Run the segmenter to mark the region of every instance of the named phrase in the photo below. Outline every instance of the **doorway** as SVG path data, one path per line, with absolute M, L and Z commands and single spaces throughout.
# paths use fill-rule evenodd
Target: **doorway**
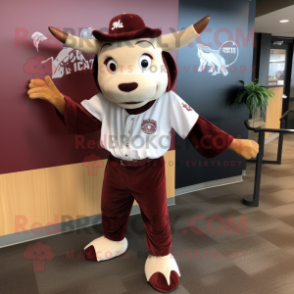
M 289 38 L 277 37 L 273 36 L 272 41 L 270 57 L 269 74 L 269 85 L 284 86 L 284 95 L 282 111 L 283 114 L 294 106 L 294 81 L 293 50 L 293 38 Z M 294 128 L 294 115 L 289 115 L 286 121 L 286 128 Z

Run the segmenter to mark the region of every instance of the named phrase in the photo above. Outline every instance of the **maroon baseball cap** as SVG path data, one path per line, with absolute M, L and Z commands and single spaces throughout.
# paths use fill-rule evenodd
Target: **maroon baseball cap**
M 93 30 L 92 34 L 97 40 L 102 41 L 115 41 L 130 40 L 140 38 L 153 38 L 158 37 L 162 33 L 160 29 L 153 29 L 146 27 L 144 22 L 142 18 L 135 14 L 121 14 L 116 16 L 110 21 L 109 26 L 109 33 L 107 34 L 97 30 Z

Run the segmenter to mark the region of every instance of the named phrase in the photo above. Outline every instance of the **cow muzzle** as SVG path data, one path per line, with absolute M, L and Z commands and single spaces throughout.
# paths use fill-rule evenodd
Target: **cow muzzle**
M 122 83 L 118 85 L 118 87 L 121 91 L 126 92 L 130 92 L 134 90 L 138 87 L 138 84 L 134 82 L 132 83 Z

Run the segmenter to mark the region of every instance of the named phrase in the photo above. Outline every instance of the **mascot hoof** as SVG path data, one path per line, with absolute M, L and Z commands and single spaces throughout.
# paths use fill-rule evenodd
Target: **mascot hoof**
M 179 284 L 179 276 L 176 271 L 172 271 L 170 275 L 170 285 L 168 285 L 165 276 L 161 273 L 157 273 L 153 274 L 149 281 L 149 284 L 155 289 L 161 292 L 167 293 L 175 289 Z
M 95 246 L 90 245 L 92 246 L 89 246 L 85 251 L 85 256 L 86 260 L 93 261 L 97 261 L 96 254 L 94 247 Z
M 179 284 L 179 280 L 180 274 L 178 266 L 172 254 L 168 254 L 170 255 L 162 256 L 158 257 L 150 255 L 147 259 L 145 266 L 145 272 L 146 278 L 150 285 L 155 289 L 161 292 L 167 293 L 175 289 Z
M 90 261 L 102 261 L 111 259 L 121 255 L 127 250 L 128 243 L 126 238 L 125 238 L 121 241 L 113 241 L 108 239 L 104 236 L 103 236 L 96 239 L 91 242 L 84 248 L 85 252 L 85 258 Z

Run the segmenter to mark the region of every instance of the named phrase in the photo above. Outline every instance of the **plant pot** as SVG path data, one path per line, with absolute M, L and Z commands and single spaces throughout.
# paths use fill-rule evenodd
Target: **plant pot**
M 266 120 L 266 108 L 261 107 L 257 107 L 253 113 L 251 119 L 248 120 L 249 125 L 252 127 L 256 128 L 260 127 L 261 128 L 265 126 Z M 249 130 L 248 133 L 248 138 L 258 143 L 258 139 L 259 133 Z

